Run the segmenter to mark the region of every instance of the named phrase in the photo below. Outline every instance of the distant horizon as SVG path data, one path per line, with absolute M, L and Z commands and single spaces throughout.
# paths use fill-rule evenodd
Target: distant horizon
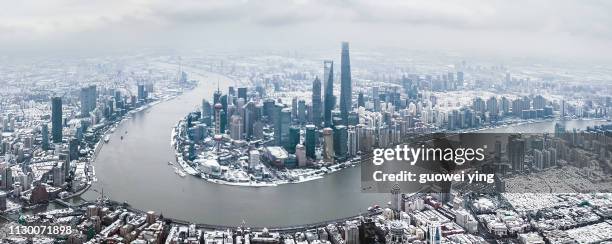
M 8 12 L 0 18 L 0 52 L 10 56 L 67 55 L 96 55 L 146 49 L 166 49 L 187 52 L 196 49 L 215 51 L 246 52 L 256 50 L 274 50 L 279 51 L 328 49 L 338 46 L 341 41 L 348 41 L 364 50 L 399 49 L 466 53 L 472 55 L 512 59 L 524 57 L 577 62 L 608 63 L 612 61 L 612 16 L 612 4 L 605 1 L 488 1 L 474 0 L 458 2 L 434 1 L 387 1 L 383 2 L 360 0 L 348 2 L 308 0 L 255 2 L 242 0 L 202 2 L 196 1 L 176 2 L 163 0 L 147 2 L 133 1 L 97 1 L 84 3 L 58 0 L 42 2 L 28 0 L 17 2 L 0 4 Z

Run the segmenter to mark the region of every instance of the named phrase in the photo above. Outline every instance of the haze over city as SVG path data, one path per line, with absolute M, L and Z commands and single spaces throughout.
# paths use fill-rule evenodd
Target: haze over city
M 0 48 L 5 54 L 50 53 L 78 54 L 101 53 L 133 49 L 160 48 L 184 51 L 195 49 L 228 51 L 332 49 L 340 41 L 351 40 L 354 46 L 367 50 L 401 49 L 439 51 L 458 51 L 468 55 L 483 54 L 504 57 L 534 57 L 548 59 L 560 58 L 572 61 L 609 61 L 612 56 L 612 16 L 612 3 L 605 1 L 493 1 L 473 0 L 452 2 L 442 1 L 310 1 L 306 0 L 286 1 L 233 1 L 137 1 L 75 1 L 55 0 L 42 2 L 28 0 L 24 1 L 1 1 L 3 13 L 0 17 Z
M 610 243 L 612 239 L 612 68 L 612 1 L 528 1 L 474 0 L 454 1 L 292 0 L 235 0 L 213 1 L 128 0 L 88 1 L 63 0 L 0 2 L 0 243 L 79 244 L 116 243 L 145 244 L 408 244 L 467 244 L 504 243 L 521 244 Z

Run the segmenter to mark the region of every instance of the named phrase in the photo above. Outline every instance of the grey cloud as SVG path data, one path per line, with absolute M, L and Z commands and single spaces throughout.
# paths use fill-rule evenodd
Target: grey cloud
M 440 28 L 476 30 L 497 30 L 535 32 L 570 33 L 581 36 L 602 37 L 611 37 L 612 29 L 606 27 L 612 25 L 612 15 L 608 14 L 612 11 L 612 6 L 608 3 L 603 3 L 599 1 L 583 1 L 561 0 L 534 1 L 522 0 L 509 1 L 491 0 L 441 1 L 433 0 L 419 2 L 420 4 L 402 4 L 415 2 L 411 1 L 399 1 L 394 5 L 384 1 L 380 4 L 372 1 L 356 1 L 350 7 L 354 14 L 352 20 L 362 22 L 377 22 L 389 24 L 418 25 L 427 25 Z
M 542 52 L 542 48 L 555 47 L 548 52 L 587 53 L 592 56 L 594 46 L 604 50 L 610 47 L 609 41 L 612 37 L 612 2 L 601 0 L 584 1 L 572 0 L 543 0 L 539 1 L 519 0 L 471 0 L 453 1 L 431 0 L 423 1 L 389 0 L 380 1 L 370 0 L 333 1 L 317 0 L 263 0 L 259 1 L 237 0 L 182 1 L 160 0 L 145 1 L 137 0 L 78 1 L 72 0 L 50 0 L 42 2 L 34 0 L 23 0 L 9 6 L 8 2 L 0 2 L 0 8 L 11 10 L 0 16 L 0 44 L 17 46 L 34 45 L 38 42 L 41 46 L 50 40 L 56 40 L 57 45 L 84 38 L 88 40 L 99 40 L 100 47 L 113 40 L 112 47 L 121 46 L 140 45 L 177 46 L 189 42 L 195 45 L 221 43 L 217 46 L 225 47 L 230 40 L 236 46 L 273 45 L 272 41 L 293 46 L 302 44 L 329 43 L 341 40 L 352 40 L 373 46 L 388 45 L 435 48 L 462 48 L 481 49 L 488 45 L 490 49 L 498 49 L 499 45 L 509 50 L 521 50 L 525 53 Z
M 237 22 L 245 22 L 245 24 L 253 24 L 272 27 L 292 25 L 311 21 L 315 21 L 322 16 L 318 11 L 319 5 L 311 3 L 300 3 L 276 0 L 262 1 L 241 1 L 229 0 L 210 4 L 203 2 L 191 2 L 184 6 L 178 6 L 174 4 L 169 4 L 165 2 L 159 2 L 151 6 L 152 17 L 159 17 L 171 24 L 196 23 L 204 24 L 224 22 L 236 23 Z
M 482 30 L 511 30 L 566 33 L 582 36 L 590 36 L 599 38 L 612 36 L 612 14 L 612 4 L 608 1 L 548 0 L 538 1 L 518 0 L 512 1 L 484 0 L 444 1 L 439 0 L 419 1 L 389 0 L 383 1 L 365 0 L 343 1 L 303 0 L 287 1 L 278 0 L 248 1 L 244 0 L 184 1 L 159 0 L 144 2 L 129 0 L 88 1 L 84 2 L 66 0 L 46 1 L 49 8 L 43 11 L 29 0 L 25 0 L 17 8 L 16 13 L 7 17 L 0 17 L 3 23 L 26 30 L 37 31 L 52 27 L 52 32 L 65 32 L 89 29 L 133 19 L 164 22 L 169 25 L 225 23 L 241 23 L 267 26 L 271 28 L 306 23 L 331 23 L 336 22 L 359 23 L 373 23 L 403 25 L 427 25 L 439 28 Z M 96 21 L 96 17 L 107 21 Z M 51 25 L 47 23 L 55 21 L 56 25 Z

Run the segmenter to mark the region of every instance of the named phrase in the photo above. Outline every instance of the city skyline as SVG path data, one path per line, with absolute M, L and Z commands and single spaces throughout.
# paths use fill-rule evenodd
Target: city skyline
M 348 43 L 342 42 L 336 50 L 341 54 L 334 74 L 333 59 L 304 60 L 294 57 L 272 56 L 215 57 L 185 56 L 140 56 L 115 67 L 114 58 L 86 62 L 74 75 L 106 78 L 65 80 L 66 75 L 56 77 L 57 69 L 32 69 L 34 88 L 48 84 L 65 84 L 53 89 L 18 90 L 26 100 L 8 92 L 9 103 L 1 103 L 2 123 L 0 178 L 0 188 L 8 194 L 0 194 L 0 209 L 7 209 L 8 229 L 20 223 L 38 223 L 26 209 L 24 215 L 14 216 L 15 211 L 29 205 L 62 206 L 63 211 L 83 211 L 74 227 L 79 231 L 68 236 L 77 240 L 160 239 L 150 236 L 164 226 L 170 229 L 168 240 L 215 239 L 219 229 L 229 229 L 232 234 L 254 241 L 269 237 L 275 244 L 303 238 L 296 230 L 310 229 L 322 243 L 345 241 L 356 243 L 360 227 L 386 231 L 385 237 L 358 237 L 368 243 L 384 240 L 477 241 L 529 238 L 537 240 L 557 237 L 557 232 L 534 233 L 539 225 L 529 225 L 521 211 L 487 202 L 508 201 L 518 209 L 529 209 L 523 202 L 535 200 L 527 194 L 517 198 L 501 192 L 531 192 L 533 185 L 547 185 L 562 190 L 574 184 L 587 186 L 591 179 L 583 177 L 581 168 L 588 166 L 598 175 L 605 172 L 594 148 L 572 145 L 572 141 L 584 141 L 586 145 L 600 145 L 589 134 L 607 130 L 610 110 L 609 83 L 597 81 L 584 86 L 580 73 L 551 74 L 528 64 L 523 66 L 487 65 L 467 58 L 451 66 L 419 60 L 421 68 L 413 68 L 403 60 L 353 50 L 351 57 L 360 61 L 359 66 L 350 66 Z M 391 147 L 411 134 L 462 133 L 469 135 L 482 130 L 509 133 L 528 130 L 554 133 L 554 138 L 545 133 L 494 141 L 494 154 L 502 163 L 503 181 L 472 186 L 456 185 L 449 194 L 431 193 L 403 194 L 411 188 L 385 190 L 385 185 L 369 189 L 358 169 L 367 166 L 371 149 Z M 568 230 L 569 239 L 580 240 L 580 234 L 611 227 L 602 218 L 588 222 L 576 218 L 571 224 L 588 226 Z M 104 211 L 105 206 L 132 216 L 130 221 L 118 218 L 111 224 L 99 222 L 99 218 L 113 219 L 115 215 Z M 461 195 L 464 191 L 489 189 L 499 192 L 483 198 Z M 148 229 L 131 234 L 112 231 L 114 224 L 129 229 L 133 225 Z M 313 208 L 287 203 L 293 201 L 310 204 L 312 194 L 325 196 L 316 200 L 321 207 Z M 554 193 L 552 199 L 544 198 L 540 205 L 551 212 L 551 202 L 564 196 Z M 178 234 L 186 227 L 202 230 L 202 235 L 190 233 L 188 239 Z M 487 210 L 513 217 L 511 222 L 487 214 Z M 278 234 L 276 229 L 263 227 L 282 225 L 290 234 Z M 150 184 L 155 184 L 158 197 L 152 202 Z M 77 204 L 65 202 L 66 196 L 81 197 Z M 252 232 L 241 233 L 237 225 L 252 226 Z M 597 189 L 606 189 L 607 183 L 595 179 Z M 494 229 L 481 228 L 479 224 L 499 225 L 505 226 Z M 572 188 L 580 193 L 595 191 L 588 187 Z M 600 213 L 593 210 L 583 214 L 592 219 Z M 241 194 L 219 190 L 234 186 Z M 169 225 L 157 211 L 175 220 Z M 24 69 L 8 67 L 11 75 Z M 570 134 L 564 131 L 574 128 L 582 132 Z M 609 236 L 595 235 L 592 239 L 601 240 Z M 216 211 L 199 211 L 203 205 Z M 172 128 L 168 152 L 168 128 Z M 50 67 L 68 67 L 52 62 Z M 354 231 L 343 236 L 339 230 Z M 318 117 L 325 121 L 315 127 Z M 520 226 L 520 235 L 511 233 Z M 189 186 L 191 191 L 175 191 Z M 252 208 L 244 208 L 244 198 Z M 53 143 L 49 142 L 49 123 Z M 128 178 L 121 172 L 132 172 Z M 49 212 L 55 219 L 61 215 Z M 386 204 L 390 192 L 392 202 Z M 123 200 L 131 205 L 117 204 Z M 373 190 L 382 194 L 368 194 Z
M 226 243 L 245 244 L 371 244 L 598 243 L 612 241 L 612 73 L 608 66 L 612 61 L 612 4 L 604 1 L 550 0 L 535 1 L 470 0 L 455 2 L 441 0 L 419 1 L 228 0 L 224 1 L 117 0 L 80 2 L 65 0 L 36 1 L 0 2 L 5 11 L 0 20 L 0 243 L 85 244 L 107 243 L 158 244 Z

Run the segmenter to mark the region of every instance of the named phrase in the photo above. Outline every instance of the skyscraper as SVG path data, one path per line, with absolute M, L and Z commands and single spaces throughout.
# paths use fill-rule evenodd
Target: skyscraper
M 317 76 L 313 82 L 312 95 L 312 111 L 311 120 L 313 124 L 317 127 L 321 125 L 321 112 L 322 114 L 321 108 L 322 104 L 321 103 L 321 82 Z
M 223 134 L 226 132 L 227 124 L 227 111 L 222 109 L 220 113 L 220 133 Z
M 138 84 L 138 99 L 143 101 L 145 100 L 147 95 L 145 89 L 145 85 L 143 84 Z
M 324 87 L 325 85 L 324 94 L 324 112 L 323 110 L 324 118 L 324 127 L 332 127 L 332 111 L 335 105 L 335 101 L 333 93 L 333 61 L 329 60 L 324 60 Z
M 90 93 L 89 91 L 89 87 L 82 87 L 80 91 L 80 103 L 81 117 L 88 117 L 89 115 L 89 101 L 90 101 L 89 97 Z
M 546 106 L 546 102 L 547 104 L 546 97 L 545 99 L 542 95 L 538 95 L 534 97 L 533 102 L 533 108 L 536 109 L 542 109 Z
M 347 132 L 348 140 L 348 153 L 350 156 L 354 156 L 357 155 L 358 147 L 358 140 L 356 131 L 354 125 L 353 127 L 352 125 L 348 127 L 348 134 Z
M 380 111 L 380 102 L 379 87 L 375 87 L 377 86 L 373 87 L 372 88 L 372 98 L 374 111 L 376 112 Z
M 359 92 L 358 97 L 358 107 L 365 107 L 365 100 L 363 92 Z
M 341 159 L 343 159 L 347 156 L 348 148 L 348 140 L 347 127 L 343 125 L 338 125 L 334 127 L 333 135 L 334 141 L 334 146 L 335 156 Z
M 88 117 L 90 112 L 94 110 L 96 106 L 97 100 L 96 88 L 95 84 L 90 86 L 81 88 L 80 94 L 81 112 L 80 110 L 82 118 L 83 117 Z
M 291 109 L 287 108 L 285 108 L 281 110 L 280 117 L 280 123 L 281 129 L 280 127 L 281 139 L 281 146 L 289 144 L 289 129 L 291 125 Z
M 507 150 L 508 160 L 512 167 L 513 171 L 521 171 L 524 169 L 525 153 L 525 148 L 526 144 L 524 139 L 522 139 L 520 135 L 510 135 L 508 138 Z
M 89 99 L 90 111 L 92 111 L 96 108 L 97 102 L 97 96 L 98 98 L 97 90 L 97 86 L 95 85 L 90 85 L 89 88 Z M 120 92 L 119 93 L 118 97 L 120 98 L 121 97 Z M 115 95 L 117 94 L 112 94 Z
M 562 118 L 564 118 L 566 115 L 566 104 L 565 100 L 562 100 L 561 102 L 560 111 L 561 109 L 560 116 Z
M 253 134 L 253 125 L 255 121 L 259 119 L 257 106 L 251 101 L 244 106 L 244 125 L 245 135 L 247 140 L 251 139 L 251 138 Z
M 52 100 L 52 118 L 51 116 L 52 122 L 52 139 L 54 143 L 61 143 L 62 141 L 62 119 L 63 121 L 62 114 L 62 101 L 61 97 L 53 97 Z
M 212 125 L 212 118 L 214 113 L 213 113 L 211 105 L 208 100 L 204 99 L 202 100 L 201 109 L 201 122 L 209 126 Z
M 283 146 L 287 144 L 289 140 L 289 128 L 291 124 L 291 109 L 282 107 L 282 105 L 278 104 L 275 107 L 276 112 L 275 119 L 274 132 L 275 144 L 279 146 Z
M 48 150 L 49 148 L 49 136 L 48 125 L 45 123 L 41 125 L 41 133 L 42 137 L 41 144 L 43 150 Z
M 401 189 L 398 183 L 397 183 L 393 185 L 391 189 L 391 209 L 397 212 L 401 211 L 401 199 L 402 201 L 401 193 Z
M 76 160 L 78 160 L 79 156 L 79 152 L 78 148 L 79 144 L 79 140 L 76 138 L 70 138 L 69 141 L 69 155 L 69 161 Z
M 293 120 L 297 120 L 298 106 L 298 99 L 297 97 L 293 97 L 292 99 L 291 114 Z
M 305 146 L 301 144 L 297 144 L 295 148 L 295 153 L 298 164 L 299 167 L 303 167 L 307 166 L 308 161 L 306 157 L 305 148 Z
M 274 125 L 275 121 L 276 106 L 274 100 L 270 98 L 268 98 L 263 101 L 262 114 L 264 116 L 267 118 L 267 122 L 271 125 Z
M 486 102 L 486 108 L 489 113 L 489 114 L 491 121 L 496 121 L 498 117 L 499 111 L 499 107 L 497 99 L 495 96 L 491 96 Z
M 329 163 L 334 161 L 335 154 L 334 149 L 333 130 L 330 128 L 324 128 L 323 131 L 323 157 L 324 161 Z
M 300 124 L 303 124 L 307 122 L 306 119 L 306 112 L 307 108 L 306 107 L 306 102 L 303 100 L 299 100 L 298 103 L 298 114 L 297 119 Z
M 233 140 L 242 140 L 243 138 L 244 129 L 243 124 L 242 118 L 238 115 L 232 115 L 231 117 L 230 130 L 230 135 Z
M 305 144 L 306 151 L 306 155 L 307 157 L 312 159 L 316 159 L 315 148 L 316 150 L 317 138 L 317 133 L 316 128 L 314 125 L 310 124 L 306 126 L 306 132 L 304 144 Z
M 343 124 L 347 125 L 348 121 L 348 113 L 352 107 L 352 100 L 351 96 L 352 94 L 350 64 L 349 50 L 349 46 L 348 42 L 342 42 L 341 61 L 341 83 L 340 106 L 341 116 Z
M 284 107 L 280 104 L 275 104 L 273 107 L 273 111 L 271 115 L 271 120 L 274 121 L 274 141 L 276 146 L 281 146 L 282 144 L 282 139 L 281 134 L 282 134 L 281 130 L 282 126 L 281 119 L 281 112 L 283 108 Z
M 300 141 L 300 131 L 299 127 L 293 126 L 289 128 L 289 138 L 287 142 L 285 144 L 285 149 L 290 153 L 294 154 L 296 149 L 296 145 L 298 145 Z
M 238 90 L 238 98 L 242 98 L 246 101 L 244 102 L 248 101 L 247 98 L 247 88 L 245 87 L 239 87 Z

